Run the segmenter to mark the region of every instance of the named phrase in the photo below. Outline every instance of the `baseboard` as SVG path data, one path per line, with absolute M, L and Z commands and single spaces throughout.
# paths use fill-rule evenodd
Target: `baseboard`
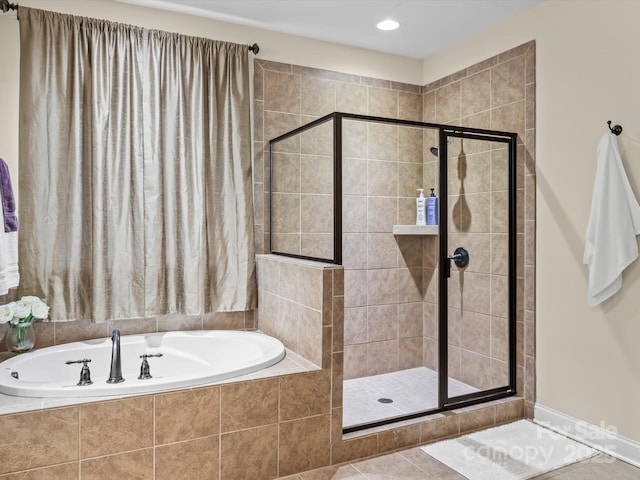
M 545 426 L 598 450 L 640 468 L 640 443 L 619 435 L 613 427 L 608 427 L 603 424 L 599 426 L 594 425 L 540 404 L 536 404 L 534 410 L 534 421 L 540 425 Z

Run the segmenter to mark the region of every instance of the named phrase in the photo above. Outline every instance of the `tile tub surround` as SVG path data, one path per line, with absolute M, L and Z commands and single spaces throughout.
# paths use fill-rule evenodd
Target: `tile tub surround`
M 424 86 L 410 85 L 337 72 L 262 60 L 254 60 L 254 189 L 256 252 L 267 252 L 269 236 L 268 182 L 269 178 L 268 140 L 321 116 L 336 111 L 513 131 L 519 134 L 518 157 L 519 211 L 518 244 L 517 385 L 519 394 L 527 399 L 527 415 L 532 417 L 535 394 L 535 43 L 529 42 Z M 415 222 L 415 192 L 405 191 L 414 175 L 423 186 L 436 185 L 436 159 L 428 150 L 437 143 L 435 134 L 425 133 L 423 142 L 412 142 L 411 129 L 401 129 L 394 139 L 396 150 L 375 143 L 376 135 L 358 131 L 359 123 L 350 121 L 353 132 L 345 138 L 345 148 L 355 154 L 344 158 L 345 172 L 362 172 L 371 168 L 367 175 L 354 175 L 343 186 L 345 241 L 345 377 L 351 378 L 380 372 L 379 368 L 410 367 L 417 361 L 433 369 L 437 360 L 437 317 L 436 313 L 437 271 L 435 239 L 401 240 L 393 245 L 389 224 Z M 491 349 L 491 343 L 472 342 L 467 332 L 451 339 L 452 363 L 450 371 L 472 378 L 475 372 L 461 367 L 462 357 L 499 369 L 504 363 L 504 350 Z M 479 331 L 493 330 L 491 340 L 497 345 L 503 318 L 497 309 L 483 314 L 481 305 L 457 312 L 462 321 Z M 500 201 L 500 176 L 468 178 L 464 185 L 474 198 Z M 473 236 L 473 241 L 498 246 L 503 238 L 489 223 L 486 231 L 457 232 Z M 498 256 L 486 264 L 497 291 L 503 285 L 504 259 Z M 483 152 L 476 152 L 477 165 L 497 165 L 500 160 L 497 152 L 487 158 Z M 384 366 L 368 359 L 380 355 L 390 361 Z M 397 182 L 378 182 L 383 174 Z M 472 217 L 474 230 L 480 219 Z M 382 284 L 387 290 L 387 296 L 378 288 Z M 368 215 L 357 209 L 364 205 Z M 359 149 L 368 152 L 366 156 L 357 153 Z M 376 158 L 368 156 L 369 151 L 376 152 Z
M 523 400 L 515 399 L 457 413 L 452 413 L 346 440 L 332 433 L 333 416 L 330 411 L 330 370 L 281 377 L 117 400 L 20 414 L 0 416 L 0 479 L 37 478 L 56 480 L 120 478 L 157 480 L 183 478 L 198 479 L 271 479 L 343 462 L 377 455 L 521 418 L 524 411 Z
M 132 397 L 140 394 L 116 396 L 65 398 L 16 397 L 10 395 L 0 394 L 0 415 L 11 414 L 90 403 L 115 400 Z M 285 358 L 275 365 L 253 373 L 209 384 L 197 386 L 191 388 L 201 388 L 208 386 L 275 377 L 287 374 L 299 373 L 318 370 L 317 366 L 288 349 Z M 0 361 L 12 355 L 3 352 L 0 356 Z
M 306 460 L 300 463 L 312 468 L 328 464 L 329 450 L 329 370 L 300 375 L 294 375 L 95 403 L 29 413 L 0 416 L 0 475 L 28 471 L 33 475 L 39 474 L 48 479 L 96 478 L 201 479 L 230 478 L 275 478 L 279 471 L 296 472 L 297 452 L 304 454 Z M 305 433 L 303 442 L 289 432 Z

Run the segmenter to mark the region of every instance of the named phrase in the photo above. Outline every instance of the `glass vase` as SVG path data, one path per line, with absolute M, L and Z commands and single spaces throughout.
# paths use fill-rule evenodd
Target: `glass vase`
M 15 353 L 22 353 L 32 350 L 35 344 L 35 334 L 32 322 L 26 322 L 14 325 L 10 324 L 6 335 L 6 346 L 8 351 Z

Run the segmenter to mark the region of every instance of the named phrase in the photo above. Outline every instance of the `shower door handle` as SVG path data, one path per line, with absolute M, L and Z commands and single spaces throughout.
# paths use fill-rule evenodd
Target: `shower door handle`
M 446 258 L 447 262 L 445 264 L 446 273 L 446 277 L 450 277 L 451 261 L 453 260 L 457 267 L 461 268 L 465 268 L 469 263 L 469 254 L 467 250 L 462 247 L 458 247 L 454 252 L 454 254 L 449 256 Z

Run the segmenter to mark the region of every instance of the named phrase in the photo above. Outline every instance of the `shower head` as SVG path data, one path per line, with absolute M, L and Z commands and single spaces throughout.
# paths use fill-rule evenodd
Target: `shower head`
M 438 157 L 439 153 L 439 151 L 438 147 L 435 146 L 430 148 L 430 152 L 435 156 Z M 447 145 L 451 144 L 452 142 L 452 138 L 447 138 Z

